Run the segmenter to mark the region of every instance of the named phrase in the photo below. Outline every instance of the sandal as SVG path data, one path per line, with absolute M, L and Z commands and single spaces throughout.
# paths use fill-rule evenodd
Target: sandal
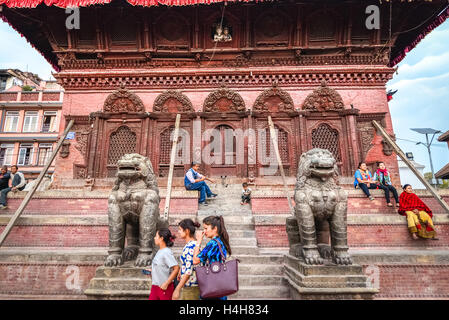
M 387 203 L 388 208 L 389 207 L 393 207 L 393 204 L 391 203 Z

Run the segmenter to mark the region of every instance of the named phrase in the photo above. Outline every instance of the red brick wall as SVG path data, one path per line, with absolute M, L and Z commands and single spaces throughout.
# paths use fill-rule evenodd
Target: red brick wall
M 109 247 L 108 239 L 109 233 L 107 225 L 49 225 L 32 225 L 28 226 L 14 226 L 4 243 L 4 246 L 27 247 Z M 177 236 L 178 229 L 178 225 L 171 225 L 170 229 L 173 235 Z M 177 238 L 174 245 L 180 247 L 185 245 L 184 240 Z M 0 233 L 4 228 L 4 226 L 0 226 Z
M 422 239 L 416 240 L 411 239 L 407 226 L 404 221 L 404 225 L 348 225 L 348 245 L 354 247 L 391 247 L 395 246 L 404 247 L 446 247 L 449 242 L 449 225 L 443 224 L 436 226 L 437 233 L 440 240 L 426 240 Z M 256 225 L 255 228 L 258 245 L 261 247 L 288 247 L 288 240 L 285 225 Z
M 0 294 L 17 295 L 81 295 L 88 286 L 90 279 L 94 277 L 96 268 L 101 264 L 85 264 L 81 263 L 65 264 L 31 264 L 9 263 L 0 263 Z M 77 278 L 80 290 L 73 286 Z M 70 296 L 66 297 L 70 300 Z
M 393 208 L 387 207 L 384 196 L 377 196 L 375 200 L 371 201 L 365 197 L 350 196 L 348 200 L 348 214 L 361 214 L 365 213 L 388 214 L 397 214 L 397 208 Z M 259 214 L 288 214 L 290 211 L 287 200 L 286 198 L 253 198 L 251 202 L 252 206 L 252 213 L 256 215 Z M 420 197 L 429 207 L 434 213 L 445 213 L 444 210 L 434 197 L 426 196 Z M 443 199 L 449 204 L 449 196 L 444 196 Z
M 380 291 L 375 297 L 375 299 L 397 298 L 399 299 L 412 298 L 449 298 L 449 265 L 376 265 L 379 269 L 379 279 Z M 365 271 L 368 266 L 364 265 Z
M 108 199 L 106 198 L 92 199 L 72 199 L 39 198 L 35 199 L 32 199 L 25 209 L 25 214 L 43 214 L 47 215 L 56 214 L 106 214 Z M 170 202 L 170 214 L 196 214 L 198 210 L 198 202 L 196 198 L 173 198 Z M 8 199 L 8 209 L 0 211 L 0 214 L 13 214 L 20 205 L 23 199 L 12 198 L 14 199 Z M 159 207 L 162 215 L 165 204 L 165 198 L 161 199 Z

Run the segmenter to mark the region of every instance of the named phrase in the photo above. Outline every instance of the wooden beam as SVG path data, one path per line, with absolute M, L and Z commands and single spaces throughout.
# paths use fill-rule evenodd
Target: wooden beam
M 274 125 L 271 116 L 268 116 L 268 119 L 270 131 L 270 136 L 273 143 L 276 156 L 283 182 L 284 187 L 290 210 L 291 213 L 294 214 L 293 205 L 292 205 L 285 177 L 284 169 L 282 163 L 278 147 L 277 137 L 275 131 Z
M 175 128 L 173 137 L 173 141 L 170 160 L 169 174 L 168 179 L 167 186 L 167 190 L 165 203 L 164 212 L 163 214 L 164 220 L 168 221 L 169 217 L 170 200 L 171 196 L 172 180 L 173 178 L 174 164 L 176 153 L 178 139 L 179 133 L 179 129 L 181 114 L 177 114 L 175 122 Z
M 387 143 L 392 147 L 395 152 L 406 164 L 416 176 L 425 186 L 427 189 L 434 197 L 446 211 L 449 214 L 449 204 L 445 202 L 434 188 L 430 184 L 424 177 L 414 166 L 410 160 L 409 160 L 401 149 L 378 122 L 374 120 L 371 121 L 373 125 L 384 138 Z
M 30 191 L 26 195 L 24 199 L 19 207 L 13 216 L 8 223 L 6 227 L 3 231 L 0 237 L 0 246 L 1 246 L 10 232 L 14 225 L 17 220 L 23 212 L 25 208 L 28 204 L 44 177 L 62 145 L 69 131 L 74 124 L 74 120 L 70 120 L 63 134 L 60 138 L 57 145 L 50 158 L 36 180 L 36 182 Z

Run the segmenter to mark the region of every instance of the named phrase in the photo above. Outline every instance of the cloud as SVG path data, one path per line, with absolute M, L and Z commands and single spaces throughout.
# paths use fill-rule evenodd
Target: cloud
M 406 64 L 402 64 L 398 69 L 398 75 L 401 75 L 401 77 L 417 77 L 428 74 L 434 73 L 438 73 L 446 69 L 441 66 L 448 66 L 449 56 L 449 51 L 448 51 L 440 55 L 434 56 L 427 56 L 425 57 L 417 63 L 413 65 Z

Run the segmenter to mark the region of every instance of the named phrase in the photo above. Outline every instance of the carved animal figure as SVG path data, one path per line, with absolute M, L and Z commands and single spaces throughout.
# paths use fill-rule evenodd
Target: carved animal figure
M 158 227 L 167 226 L 167 223 L 159 219 L 159 191 L 156 178 L 152 166 L 151 161 L 147 158 L 139 154 L 126 154 L 117 162 L 118 168 L 115 184 L 109 197 L 108 204 L 109 228 L 109 245 L 108 256 L 105 261 L 105 266 L 117 266 L 122 265 L 124 261 L 136 258 L 135 265 L 141 267 L 150 265 L 153 258 L 157 251 L 154 242 L 154 237 Z M 127 247 L 124 249 L 125 241 L 126 236 Z
M 347 194 L 341 187 L 336 184 L 336 178 L 338 174 L 338 169 L 335 158 L 328 150 L 316 148 L 302 154 L 298 167 L 297 181 L 295 191 L 295 217 L 287 218 L 287 231 L 289 235 L 290 253 L 298 257 L 302 257 L 306 264 L 323 264 L 325 259 L 331 257 L 335 264 L 353 264 L 348 252 L 347 237 Z M 327 246 L 330 228 L 331 247 Z

